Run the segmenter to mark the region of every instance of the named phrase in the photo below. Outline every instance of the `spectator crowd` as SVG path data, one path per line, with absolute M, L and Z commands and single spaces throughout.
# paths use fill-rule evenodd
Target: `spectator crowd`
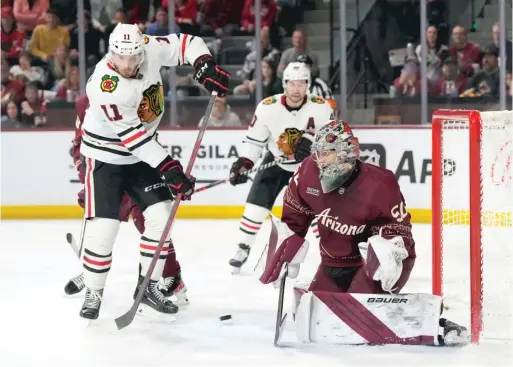
M 168 0 L 115 0 L 104 2 L 97 0 L 85 0 L 83 18 L 85 29 L 85 55 L 87 76 L 91 74 L 96 64 L 108 50 L 108 39 L 117 23 L 137 23 L 142 32 L 150 35 L 161 36 L 176 32 L 190 33 L 205 38 L 207 44 L 220 63 L 228 66 L 234 76 L 232 90 L 235 95 L 254 95 L 256 87 L 255 68 L 260 66 L 264 97 L 282 92 L 281 74 L 289 62 L 299 60 L 309 64 L 315 76 L 317 68 L 317 56 L 307 48 L 307 33 L 295 28 L 299 20 L 301 0 L 261 0 L 261 34 L 262 60 L 257 60 L 254 45 L 255 21 L 254 0 L 174 0 L 174 24 L 168 24 Z M 73 102 L 80 92 L 77 2 L 64 0 L 2 0 L 1 9 L 2 86 L 1 95 L 2 127 L 23 127 L 40 126 L 46 124 L 45 111 L 48 102 L 57 100 Z M 179 68 L 176 82 L 179 95 L 196 96 L 206 92 L 192 80 L 192 69 Z M 221 116 L 228 116 L 231 124 L 240 124 L 226 100 L 221 100 L 216 107 L 215 124 L 219 125 Z M 327 98 L 331 98 L 331 93 L 323 80 L 313 77 L 312 90 Z M 166 93 L 171 93 L 168 82 L 170 69 L 163 68 L 162 72 Z M 285 37 L 291 37 L 291 45 L 283 44 Z
M 500 45 L 501 37 L 499 24 L 493 24 L 492 38 L 486 45 L 479 45 L 468 40 L 467 29 L 461 25 L 457 25 L 452 28 L 450 45 L 445 45 L 439 40 L 437 27 L 433 25 L 429 26 L 426 31 L 427 50 L 426 54 L 428 93 L 432 96 L 461 97 L 498 97 L 500 93 L 500 75 L 499 68 L 500 62 L 505 62 L 506 68 L 506 95 L 513 96 L 513 90 L 511 86 L 512 56 L 512 42 L 506 39 L 506 55 L 505 60 L 500 60 Z M 421 44 L 414 49 L 412 44 L 408 44 L 405 63 L 399 77 L 395 79 L 391 89 L 391 95 L 395 97 L 420 95 L 420 65 L 422 58 Z

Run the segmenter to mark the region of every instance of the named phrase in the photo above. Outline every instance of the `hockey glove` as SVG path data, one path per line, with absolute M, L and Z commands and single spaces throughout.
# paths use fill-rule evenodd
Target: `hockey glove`
M 297 142 L 295 149 L 294 158 L 297 162 L 301 162 L 309 156 L 311 155 L 311 147 L 314 140 L 314 137 L 310 134 L 306 132 L 302 134 L 302 135 Z
M 194 62 L 195 71 L 193 75 L 194 80 L 202 84 L 209 92 L 217 91 L 219 96 L 223 96 L 227 93 L 231 77 L 229 73 L 219 67 L 211 55 L 206 54 L 206 55 L 201 56 Z
M 241 175 L 242 172 L 249 170 L 254 167 L 254 163 L 250 160 L 244 157 L 240 157 L 233 163 L 230 171 L 230 175 L 229 182 L 234 186 L 240 184 L 246 183 L 248 179 L 248 175 Z
M 191 177 L 188 177 L 184 174 L 182 166 L 179 161 L 173 159 L 168 155 L 157 167 L 160 174 L 161 178 L 170 188 L 174 196 L 179 193 L 183 194 L 182 200 L 190 200 L 191 196 L 194 191 L 195 182 L 195 178 Z

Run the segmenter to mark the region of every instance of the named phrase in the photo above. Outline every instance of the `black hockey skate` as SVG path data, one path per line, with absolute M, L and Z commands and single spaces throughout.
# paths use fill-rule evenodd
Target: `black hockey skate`
M 177 277 L 172 277 L 162 278 L 159 282 L 158 288 L 166 298 L 168 297 L 175 296 L 177 305 L 182 306 L 189 304 L 187 293 L 187 289 L 181 277 L 181 273 L 179 273 Z
M 148 306 L 154 310 L 160 313 L 167 314 L 174 314 L 178 312 L 178 307 L 165 297 L 158 287 L 158 281 L 150 280 L 150 282 L 144 293 L 141 303 Z M 134 300 L 138 290 L 144 279 L 143 275 L 139 277 L 138 285 L 134 293 Z
M 65 286 L 64 290 L 67 295 L 73 295 L 78 293 L 82 291 L 85 287 L 84 278 L 83 273 L 82 273 L 78 275 L 69 280 Z
M 439 346 L 463 346 L 469 344 L 470 338 L 467 328 L 463 327 L 444 318 L 440 318 L 439 324 L 443 329 L 443 334 L 438 336 Z
M 240 269 L 244 264 L 249 256 L 250 250 L 250 246 L 247 245 L 243 243 L 239 243 L 238 246 L 239 247 L 236 252 L 232 259 L 229 260 L 229 264 L 233 267 L 235 271 L 240 271 Z
M 93 290 L 86 287 L 86 292 L 85 299 L 84 303 L 80 312 L 80 317 L 87 319 L 96 320 L 99 315 L 99 311 L 103 295 L 103 289 L 99 290 Z

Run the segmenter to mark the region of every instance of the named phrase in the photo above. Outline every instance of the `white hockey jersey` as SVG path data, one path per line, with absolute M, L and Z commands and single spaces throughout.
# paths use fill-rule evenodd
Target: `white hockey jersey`
M 207 47 L 201 38 L 186 34 L 172 34 L 164 37 L 144 36 L 145 57 L 136 76 L 130 79 L 124 78 L 114 70 L 107 58 L 103 58 L 96 66 L 94 73 L 89 79 L 86 88 L 89 104 L 82 128 L 81 154 L 107 163 L 123 165 L 143 161 L 154 167 L 163 161 L 168 153 L 154 139 L 156 130 L 164 114 L 164 90 L 160 73 L 161 66 L 173 66 L 193 63 L 198 57 L 210 53 Z
M 256 162 L 261 155 L 265 146 L 276 157 L 284 157 L 283 152 L 278 148 L 277 143 L 280 135 L 287 128 L 296 128 L 300 130 L 316 131 L 320 127 L 333 118 L 333 111 L 329 103 L 322 98 L 314 95 L 307 95 L 305 103 L 299 109 L 291 109 L 287 107 L 285 102 L 286 98 L 285 94 L 278 94 L 265 99 L 259 103 L 256 109 L 245 139 L 246 149 L 242 156 Z M 285 170 L 292 172 L 297 168 L 298 163 L 291 163 L 278 165 Z

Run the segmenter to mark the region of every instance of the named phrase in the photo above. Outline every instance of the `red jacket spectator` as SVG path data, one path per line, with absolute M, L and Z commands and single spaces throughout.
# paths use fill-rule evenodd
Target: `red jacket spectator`
M 449 55 L 457 57 L 460 67 L 460 71 L 465 75 L 469 77 L 473 75 L 481 63 L 481 52 L 479 47 L 477 44 L 469 42 L 462 48 L 458 48 L 454 45 L 449 48 Z
M 1 47 L 2 51 L 6 52 L 6 56 L 9 58 L 14 58 L 19 56 L 20 52 L 24 47 L 26 37 L 25 33 L 20 31 L 16 29 L 16 24 L 13 13 L 13 7 L 1 7 Z
M 183 1 L 176 0 L 175 3 L 175 19 L 176 23 L 189 23 L 189 19 L 192 25 L 196 23 L 197 5 L 197 0 L 181 0 Z M 168 0 L 162 0 L 162 6 L 167 8 L 168 4 Z
M 31 7 L 28 0 L 14 0 L 14 16 L 16 20 L 18 25 L 23 27 L 25 31 L 26 30 L 31 30 L 37 25 L 45 23 L 45 19 L 46 11 L 49 6 L 49 0 L 34 0 Z
M 457 97 L 467 89 L 468 81 L 467 77 L 460 73 L 455 80 L 448 80 L 443 76 L 442 76 L 432 84 L 431 93 L 435 96 L 448 96 Z
M 211 0 L 206 2 L 204 13 L 204 24 L 211 26 L 214 30 L 217 29 L 222 28 L 228 24 L 235 24 L 239 25 L 241 20 L 241 15 L 245 0 Z
M 262 0 L 261 9 L 261 27 L 271 27 L 275 20 L 278 10 L 277 6 L 275 2 L 271 0 Z M 246 0 L 246 2 L 242 12 L 241 27 L 247 29 L 254 28 L 255 19 L 254 12 L 254 0 Z

